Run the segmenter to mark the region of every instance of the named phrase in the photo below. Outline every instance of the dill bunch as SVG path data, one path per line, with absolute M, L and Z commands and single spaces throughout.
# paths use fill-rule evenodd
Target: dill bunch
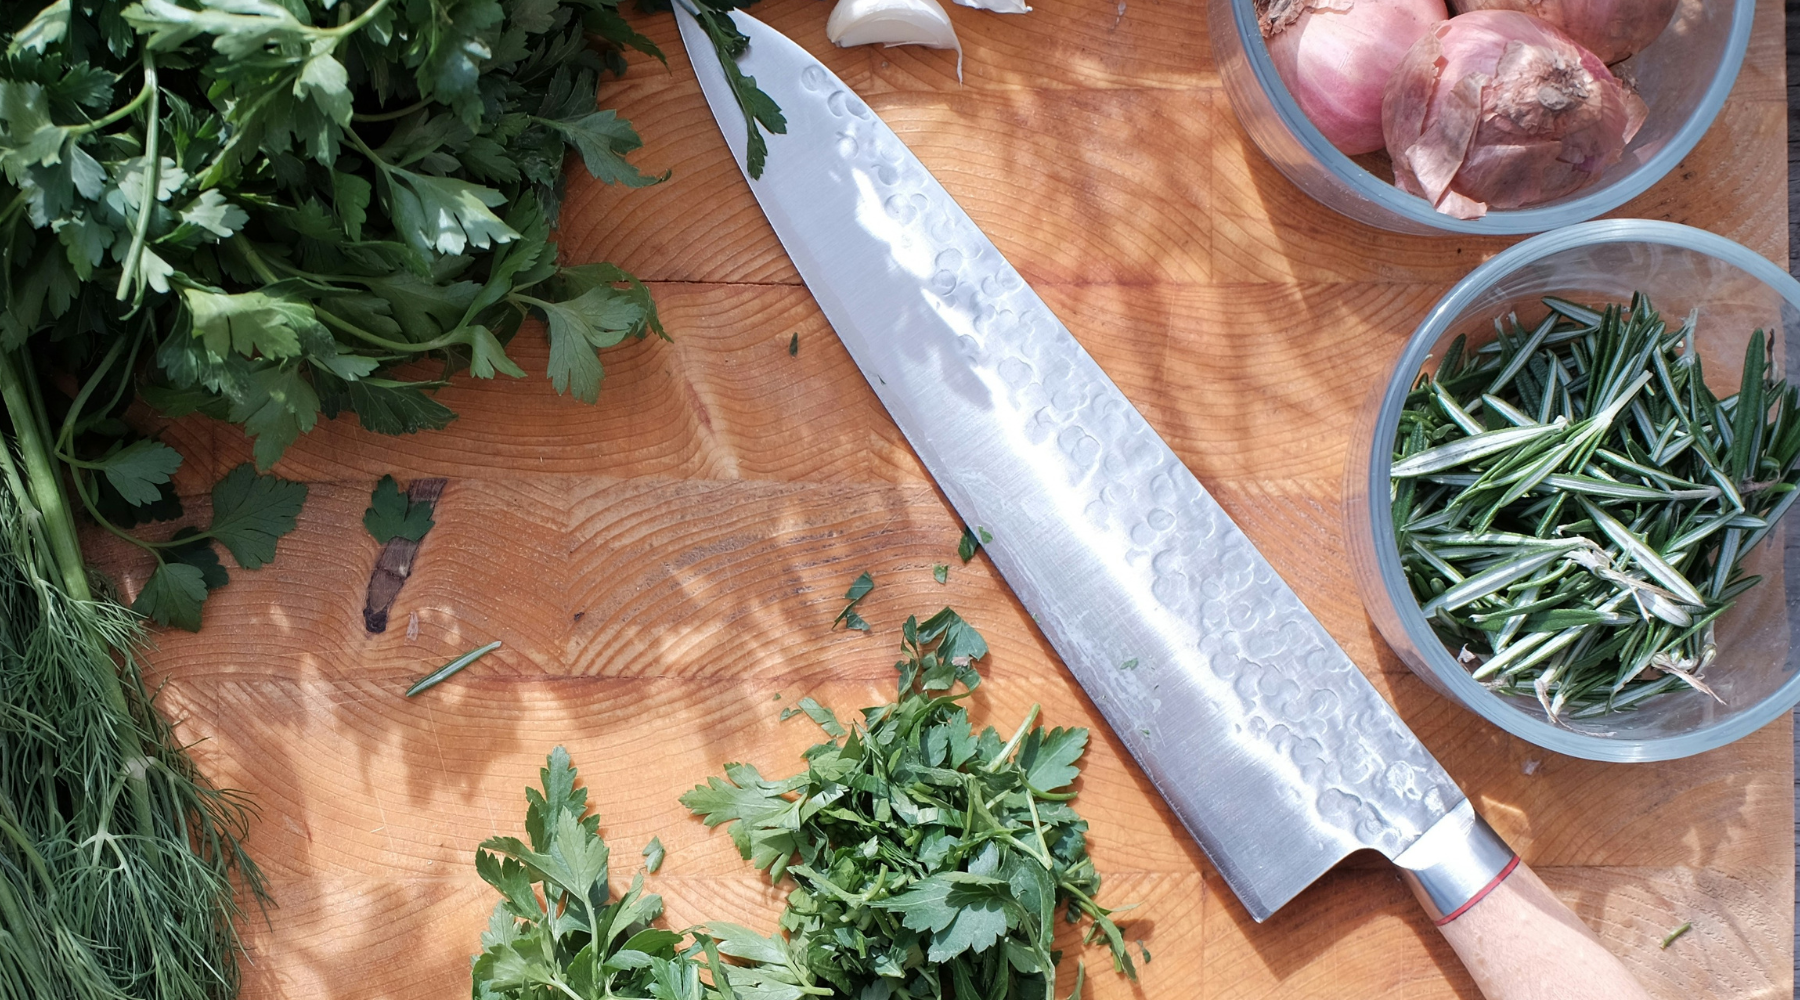
M 181 1000 L 230 996 L 238 986 L 235 875 L 258 901 L 265 898 L 261 875 L 240 846 L 249 818 L 246 804 L 237 794 L 215 788 L 202 777 L 153 705 L 138 668 L 143 631 L 136 616 L 111 599 L 93 597 L 80 564 L 65 566 L 56 556 L 51 522 L 61 515 L 35 501 L 9 448 L 0 448 L 0 461 L 9 489 L 0 490 L 0 877 L 0 998 L 7 1000 L 108 1000 L 122 997 Z

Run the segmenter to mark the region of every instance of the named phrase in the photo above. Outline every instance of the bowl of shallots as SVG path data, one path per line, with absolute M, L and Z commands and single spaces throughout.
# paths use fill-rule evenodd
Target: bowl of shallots
M 1247 132 L 1281 172 L 1315 199 L 1346 216 L 1384 229 L 1416 233 L 1524 234 L 1546 231 L 1609 212 L 1649 188 L 1686 156 L 1713 121 L 1738 75 L 1748 42 L 1756 0 L 1208 0 L 1214 53 L 1231 103 Z

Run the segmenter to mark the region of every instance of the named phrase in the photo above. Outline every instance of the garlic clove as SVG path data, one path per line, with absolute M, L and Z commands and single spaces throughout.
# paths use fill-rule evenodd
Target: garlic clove
M 826 33 L 829 40 L 841 47 L 869 44 L 899 45 L 916 44 L 934 48 L 961 50 L 948 14 L 936 0 L 839 0 L 828 19 Z
M 1018 13 L 1028 13 L 1033 9 L 1022 0 L 954 0 L 962 6 L 999 13 L 1013 14 Z

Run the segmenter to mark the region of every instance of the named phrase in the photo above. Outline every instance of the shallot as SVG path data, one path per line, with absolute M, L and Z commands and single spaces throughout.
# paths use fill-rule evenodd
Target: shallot
M 1543 20 L 1513 11 L 1474 11 L 1439 24 L 1412 46 L 1388 81 L 1383 103 L 1383 128 L 1397 187 L 1427 199 L 1440 211 L 1457 218 L 1478 219 L 1490 209 L 1522 208 L 1563 197 L 1594 181 L 1618 161 L 1645 118 L 1644 102 L 1615 78 L 1599 59 Z
M 1381 110 L 1383 88 L 1393 70 L 1414 42 L 1449 15 L 1443 0 L 1274 0 L 1259 22 L 1276 70 L 1307 117 L 1338 150 L 1351 155 L 1379 150 L 1383 145 Z
M 1541 18 L 1599 57 L 1603 63 L 1611 65 L 1629 57 L 1649 45 L 1665 30 L 1676 10 L 1680 0 L 1452 0 L 1459 13 L 1480 10 L 1514 10 Z

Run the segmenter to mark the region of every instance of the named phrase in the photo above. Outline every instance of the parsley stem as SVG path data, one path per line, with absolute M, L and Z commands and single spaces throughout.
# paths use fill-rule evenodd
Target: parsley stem
M 83 464 L 84 468 L 99 468 L 95 463 L 77 463 L 72 456 L 65 453 L 73 436 L 75 425 L 88 400 L 125 346 L 126 340 L 116 339 L 71 403 L 54 444 L 60 456 L 68 465 Z
M 430 98 L 424 98 L 414 103 L 393 111 L 374 113 L 356 113 L 351 116 L 352 121 L 375 123 L 394 120 L 405 116 L 427 107 L 435 102 Z
M 344 319 L 315 303 L 312 307 L 315 314 L 326 323 L 374 346 L 405 354 L 425 353 L 467 343 L 467 336 L 455 330 L 430 341 L 411 343 L 389 340 Z M 247 239 L 234 235 L 230 242 L 265 283 L 273 284 L 280 280 L 270 265 Z M 297 275 L 307 273 L 277 260 L 275 264 Z
M 386 349 L 409 354 L 423 353 L 468 343 L 467 336 L 459 332 L 462 328 L 429 341 L 410 343 L 395 341 L 379 336 L 314 304 L 314 312 L 325 322 L 372 345 Z
M 353 33 L 368 24 L 382 9 L 386 7 L 390 0 L 377 0 L 370 7 L 357 17 L 337 27 L 325 29 L 319 29 L 317 33 L 323 36 L 340 39 Z
M 70 479 L 74 486 L 76 494 L 89 514 L 101 527 L 117 537 L 152 553 L 158 560 L 159 564 L 164 561 L 157 549 L 161 547 L 168 547 L 179 543 L 169 542 L 155 542 L 139 538 L 114 524 L 100 512 L 95 501 L 88 491 L 87 483 L 80 475 L 71 475 Z
M 588 1000 L 568 987 L 559 977 L 553 976 L 549 982 L 574 1000 Z
M 112 112 L 100 118 L 82 125 L 72 126 L 71 131 L 76 134 L 83 134 L 103 129 L 133 113 L 151 97 L 156 88 L 154 73 L 146 75 L 146 82 L 137 94 L 129 102 Z M 146 60 L 152 58 L 146 52 Z
M 115 297 L 119 302 L 127 299 L 129 286 L 141 275 L 141 259 L 159 184 L 159 91 L 153 50 L 146 48 L 143 57 L 145 89 L 149 91 L 143 158 L 144 162 L 143 177 L 138 215 L 133 228 L 132 240 L 123 263 L 123 268 Z
M 1040 705 L 1035 703 L 1031 707 L 1024 721 L 1009 741 L 989 764 L 987 769 L 990 773 L 996 771 L 1011 757 L 1026 734 L 1030 730 L 1040 711 Z
M 0 223 L 8 223 L 27 204 L 29 192 L 22 190 L 14 197 L 0 213 Z
M 1039 850 L 1039 859 L 1047 871 L 1053 870 L 1050 854 L 1044 835 L 1042 823 L 1035 805 L 1036 797 L 1032 790 L 1028 787 L 1026 791 L 1026 798 Z
M 350 138 L 354 145 L 368 157 L 372 163 L 385 173 L 391 173 L 395 168 L 380 157 L 362 138 L 354 129 L 347 128 L 342 131 Z

